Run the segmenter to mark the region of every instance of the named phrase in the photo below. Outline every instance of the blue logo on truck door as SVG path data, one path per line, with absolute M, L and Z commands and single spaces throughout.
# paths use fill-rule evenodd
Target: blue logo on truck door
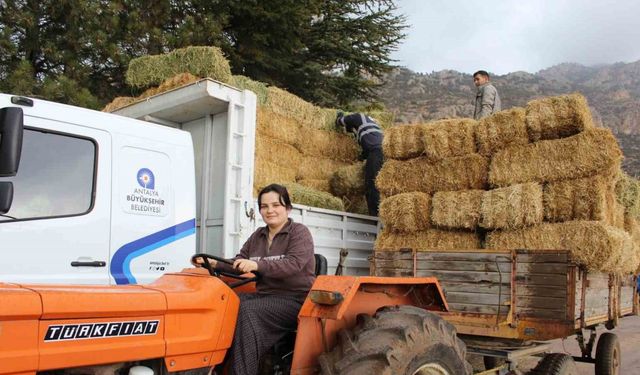
M 152 234 L 124 245 L 116 251 L 111 261 L 110 271 L 115 280 L 118 285 L 129 284 L 136 284 L 136 279 L 132 274 L 130 268 L 131 261 L 135 258 L 195 233 L 195 218 Z
M 171 202 L 166 202 L 165 198 L 169 195 L 165 186 L 164 190 L 160 184 L 156 190 L 156 179 L 154 174 L 149 168 L 141 168 L 137 173 L 136 182 L 141 187 L 135 187 L 126 194 L 126 203 L 124 207 L 125 212 L 138 215 L 163 216 L 167 216 Z
M 153 173 L 150 169 L 146 168 L 143 168 L 139 170 L 137 174 L 137 178 L 138 184 L 142 187 L 146 189 L 154 190 L 155 188 L 155 177 Z

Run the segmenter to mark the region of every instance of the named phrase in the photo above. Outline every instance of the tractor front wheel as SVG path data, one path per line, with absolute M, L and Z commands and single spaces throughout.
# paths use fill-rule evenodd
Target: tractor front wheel
M 472 367 L 466 360 L 466 346 L 457 336 L 453 326 L 435 314 L 414 306 L 389 306 L 379 309 L 373 317 L 363 314 L 358 316 L 356 327 L 350 331 L 344 330 L 339 332 L 337 344 L 331 352 L 323 354 L 319 357 L 322 375 L 332 375 L 379 374 L 384 375 L 463 375 L 472 373 Z

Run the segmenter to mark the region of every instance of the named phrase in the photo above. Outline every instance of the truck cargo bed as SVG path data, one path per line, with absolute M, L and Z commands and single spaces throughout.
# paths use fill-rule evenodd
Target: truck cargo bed
M 371 274 L 378 276 L 437 276 L 449 306 L 449 311 L 442 314 L 447 320 L 456 325 L 458 332 L 463 334 L 520 340 L 546 340 L 570 336 L 580 329 L 603 323 L 616 324 L 619 317 L 637 313 L 637 294 L 635 288 L 635 277 L 631 275 L 622 276 L 588 272 L 571 262 L 567 251 L 531 250 L 457 250 L 422 252 L 403 250 L 399 251 L 376 252 L 371 259 Z

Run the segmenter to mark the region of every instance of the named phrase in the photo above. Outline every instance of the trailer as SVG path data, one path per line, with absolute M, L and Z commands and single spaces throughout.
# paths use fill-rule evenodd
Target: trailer
M 596 326 L 603 325 L 608 329 L 616 328 L 620 318 L 638 314 L 638 298 L 635 275 L 619 275 L 590 272 L 572 262 L 567 251 L 553 250 L 454 250 L 416 251 L 409 248 L 396 251 L 376 252 L 371 258 L 371 274 L 377 276 L 400 277 L 436 277 L 441 286 L 450 310 L 439 314 L 456 327 L 458 334 L 466 342 L 470 353 L 484 356 L 487 367 L 495 367 L 497 357 L 506 360 L 505 368 L 515 370 L 518 360 L 525 356 L 543 353 L 550 348 L 544 341 L 576 335 L 582 354 L 576 361 L 594 363 L 597 368 L 614 362 L 619 367 L 620 350 L 614 333 L 604 333 L 599 337 L 595 358 L 593 352 L 596 336 Z

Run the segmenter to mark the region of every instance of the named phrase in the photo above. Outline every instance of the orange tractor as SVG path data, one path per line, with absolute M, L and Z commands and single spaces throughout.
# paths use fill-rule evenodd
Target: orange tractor
M 590 297 L 595 292 L 602 294 L 598 275 L 589 275 L 568 264 L 568 277 L 584 285 L 577 291 L 570 285 L 567 306 L 576 306 L 573 296 L 583 295 L 576 308 L 567 312 L 571 316 L 581 316 L 577 321 L 562 316 L 540 319 L 513 312 L 521 310 L 510 307 L 507 322 L 495 322 L 495 315 L 462 313 L 449 308 L 437 279 L 432 277 L 344 276 L 326 276 L 326 260 L 316 255 L 316 279 L 298 316 L 296 332 L 283 332 L 283 338 L 263 360 L 261 374 L 315 374 L 346 375 L 364 374 L 451 375 L 471 374 L 472 370 L 466 359 L 467 347 L 461 338 L 470 343 L 469 352 L 484 357 L 486 370 L 479 375 L 521 374 L 516 365 L 519 358 L 549 351 L 549 345 L 538 341 L 577 335 L 584 356 L 578 358 L 559 353 L 546 354 L 529 375 L 577 375 L 574 359 L 595 364 L 597 375 L 619 374 L 620 346 L 614 333 L 603 333 L 598 341 L 595 358 L 591 357 L 595 341 L 595 326 L 603 322 L 610 328 L 617 324 L 617 317 L 637 314 L 638 302 L 634 287 L 627 286 L 626 279 L 609 281 L 614 302 L 603 305 L 612 314 L 594 318 L 589 317 L 584 308 L 596 311 Z M 150 285 L 102 286 L 65 286 L 0 284 L 0 374 L 123 374 L 138 375 L 161 374 L 207 374 L 223 361 L 232 342 L 239 308 L 238 293 L 251 293 L 258 276 L 235 276 L 207 267 L 166 274 Z M 633 293 L 633 305 L 626 307 L 626 288 Z M 517 347 L 498 349 L 507 337 Z M 206 254 L 193 256 L 224 262 L 228 260 Z M 516 251 L 514 257 L 533 257 L 535 253 Z M 583 339 L 583 328 L 590 331 L 588 343 Z M 564 257 L 566 252 L 544 255 Z M 451 251 L 450 257 L 467 253 Z M 500 365 L 498 358 L 507 359 Z
M 179 273 L 167 274 L 150 285 L 103 286 L 63 286 L 0 284 L 0 374 L 151 374 L 208 374 L 212 367 L 222 363 L 233 338 L 239 305 L 238 293 L 252 292 L 255 279 L 224 275 L 210 268 L 206 269 L 186 269 Z M 472 369 L 465 359 L 466 348 L 451 325 L 430 311 L 446 311 L 447 305 L 437 280 L 433 278 L 409 278 L 330 276 L 319 275 L 300 312 L 297 331 L 288 333 L 263 362 L 264 373 L 279 374 L 469 374 Z M 193 257 L 225 259 L 200 254 Z M 319 266 L 323 264 L 322 257 L 317 257 Z

